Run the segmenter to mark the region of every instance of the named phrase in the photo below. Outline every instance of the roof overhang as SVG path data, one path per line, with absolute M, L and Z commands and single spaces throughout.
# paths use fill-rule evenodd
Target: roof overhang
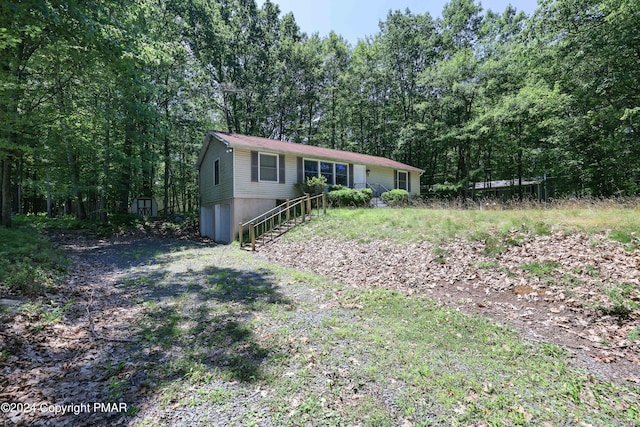
M 292 154 L 303 157 L 316 158 L 320 160 L 341 161 L 348 163 L 361 164 L 371 166 L 378 166 L 420 173 L 425 173 L 422 169 L 399 162 L 383 157 L 369 155 L 346 151 L 270 139 L 257 137 L 226 133 L 217 131 L 208 131 L 205 137 L 202 149 L 199 154 L 196 166 L 199 169 L 210 143 L 214 139 L 223 143 L 229 148 L 241 148 L 258 151 L 262 150 L 282 154 Z
M 231 144 L 223 138 L 218 135 L 215 131 L 208 131 L 205 136 L 195 166 L 196 170 L 199 170 L 201 165 L 203 161 L 212 139 L 215 139 L 223 143 L 228 147 L 231 147 Z

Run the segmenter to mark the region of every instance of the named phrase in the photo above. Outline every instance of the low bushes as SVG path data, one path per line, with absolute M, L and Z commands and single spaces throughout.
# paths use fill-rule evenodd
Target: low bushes
M 386 204 L 390 206 L 407 206 L 409 203 L 409 193 L 405 190 L 398 189 L 394 189 L 381 194 L 382 201 Z
M 363 189 L 359 191 L 354 189 L 345 188 L 341 186 L 331 186 L 330 190 L 327 194 L 327 198 L 331 207 L 368 207 L 370 203 L 372 195 L 372 191 L 369 189 Z
M 296 192 L 299 196 L 304 196 L 302 195 L 308 194 L 312 196 L 320 194 L 325 190 L 326 186 L 326 179 L 323 175 L 322 176 L 309 178 L 302 182 L 298 183 L 294 185 Z

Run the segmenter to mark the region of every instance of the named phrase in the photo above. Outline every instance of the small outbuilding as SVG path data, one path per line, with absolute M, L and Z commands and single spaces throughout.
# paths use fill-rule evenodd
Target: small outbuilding
M 521 195 L 525 198 L 530 199 L 535 199 L 539 201 L 546 201 L 552 195 L 553 189 L 550 185 L 547 178 L 535 178 L 531 179 L 517 179 L 488 181 L 476 182 L 469 185 L 474 198 L 481 197 L 486 197 L 505 201 Z
M 158 215 L 158 204 L 153 197 L 145 197 L 141 196 L 136 198 L 132 200 L 131 206 L 130 213 L 135 214 L 141 217 L 148 216 L 152 216 L 154 217 Z

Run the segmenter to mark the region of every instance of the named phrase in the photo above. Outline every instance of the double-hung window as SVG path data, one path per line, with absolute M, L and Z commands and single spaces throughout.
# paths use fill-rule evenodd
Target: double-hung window
M 400 189 L 408 191 L 408 172 L 404 171 L 397 171 L 397 188 Z
M 305 180 L 309 179 L 310 178 L 317 177 L 319 174 L 319 170 L 318 161 L 314 160 L 304 160 L 304 176 Z
M 343 185 L 343 186 L 347 187 L 348 185 L 348 165 L 344 164 L 336 163 L 335 166 L 335 184 Z
M 334 173 L 333 168 L 334 170 L 334 165 L 333 163 L 325 162 L 320 162 L 320 167 L 321 175 L 325 177 L 326 179 L 327 184 L 332 185 L 334 182 Z
M 259 153 L 259 165 L 258 169 L 259 171 L 258 180 L 262 182 L 278 182 L 278 155 L 265 153 Z

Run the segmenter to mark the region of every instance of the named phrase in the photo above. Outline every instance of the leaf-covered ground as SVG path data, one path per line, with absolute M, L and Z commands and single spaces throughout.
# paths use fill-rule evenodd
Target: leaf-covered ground
M 514 231 L 499 239 L 489 237 L 482 242 L 457 239 L 438 245 L 427 242 L 402 244 L 385 241 L 357 242 L 328 239 L 283 239 L 265 247 L 261 253 L 272 261 L 324 275 L 359 288 L 373 287 L 396 288 L 408 294 L 422 293 L 468 312 L 489 316 L 518 329 L 524 336 L 536 341 L 556 343 L 568 349 L 579 364 L 606 378 L 640 384 L 640 250 L 630 250 L 604 234 L 570 234 L 534 235 Z
M 0 413 L 0 424 L 23 426 L 188 426 L 231 425 L 289 426 L 310 425 L 416 426 L 436 425 L 635 425 L 640 418 L 637 357 L 637 291 L 626 287 L 638 280 L 638 256 L 601 236 L 566 236 L 528 237 L 513 234 L 498 252 L 495 242 L 399 245 L 388 242 L 349 243 L 333 241 L 279 242 L 256 255 L 235 248 L 177 239 L 127 236 L 100 240 L 74 237 L 57 240 L 72 263 L 65 283 L 42 298 L 14 305 L 0 300 L 0 401 L 37 404 L 36 410 Z M 41 410 L 41 405 L 67 405 L 94 402 L 127 403 L 126 412 L 54 413 Z M 520 326 L 532 343 L 503 328 L 426 299 L 424 295 Z M 615 385 L 569 368 L 562 351 L 547 341 L 565 344 L 594 372 L 620 381 Z M 317 275 L 283 267 L 280 262 L 340 279 L 346 286 Z M 581 289 L 620 284 L 619 293 L 587 291 Z M 567 289 L 561 298 L 559 286 L 566 275 Z M 570 247 L 563 257 L 544 258 Z

